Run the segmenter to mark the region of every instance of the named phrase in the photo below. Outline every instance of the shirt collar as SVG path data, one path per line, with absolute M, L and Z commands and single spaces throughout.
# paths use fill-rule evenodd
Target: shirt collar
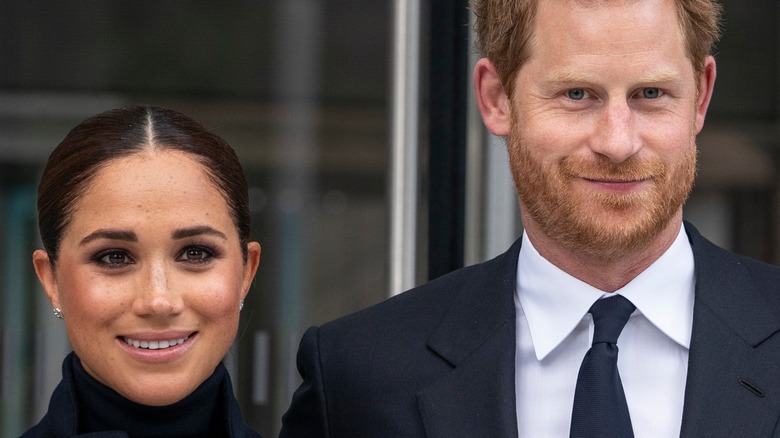
M 541 256 L 524 233 L 518 262 L 516 292 L 521 312 L 525 314 L 537 359 L 542 360 L 566 338 L 587 313 L 592 304 L 607 293 L 589 285 L 561 270 Z M 645 270 L 623 287 L 615 292 L 629 299 L 650 322 L 667 336 L 685 348 L 689 348 L 692 328 L 694 292 L 695 282 L 693 252 L 682 226 L 677 237 L 667 251 Z

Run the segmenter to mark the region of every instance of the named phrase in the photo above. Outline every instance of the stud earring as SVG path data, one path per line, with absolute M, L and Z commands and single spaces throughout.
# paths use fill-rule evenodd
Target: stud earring
M 56 307 L 54 309 L 53 307 L 53 312 L 54 316 L 60 319 L 64 319 L 63 318 L 62 310 L 60 308 Z
M 239 301 L 239 311 L 241 311 L 243 309 L 244 305 L 244 301 L 243 299 Z

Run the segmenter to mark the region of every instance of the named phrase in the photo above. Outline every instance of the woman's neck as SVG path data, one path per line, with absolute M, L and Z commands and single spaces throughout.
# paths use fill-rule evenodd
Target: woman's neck
M 227 436 L 227 426 L 224 422 L 225 402 L 222 386 L 226 381 L 227 370 L 220 364 L 212 375 L 191 394 L 172 405 L 155 407 L 139 404 L 125 398 L 110 388 L 97 381 L 84 370 L 79 360 L 75 355 L 71 355 L 70 361 L 78 414 L 78 433 L 84 433 L 115 430 L 125 432 L 131 437 L 166 437 Z

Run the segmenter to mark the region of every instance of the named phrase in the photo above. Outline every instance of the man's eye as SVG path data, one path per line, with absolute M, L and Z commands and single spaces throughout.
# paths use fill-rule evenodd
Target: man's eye
M 644 88 L 642 91 L 642 97 L 648 99 L 655 99 L 661 96 L 662 94 L 661 90 L 657 88 Z
M 572 89 L 565 92 L 567 98 L 574 100 L 581 100 L 587 97 L 587 92 L 583 89 Z

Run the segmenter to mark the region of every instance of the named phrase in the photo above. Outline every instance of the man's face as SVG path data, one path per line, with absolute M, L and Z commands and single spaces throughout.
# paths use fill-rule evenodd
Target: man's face
M 696 164 L 695 136 L 701 128 L 704 115 L 696 88 L 703 86 L 687 56 L 673 0 L 619 1 L 588 8 L 575 1 L 555 0 L 541 3 L 530 58 L 517 74 L 511 104 L 512 124 L 508 138 L 510 162 L 523 210 L 523 220 L 566 249 L 603 260 L 614 260 L 647 244 L 677 216 L 692 186 Z

